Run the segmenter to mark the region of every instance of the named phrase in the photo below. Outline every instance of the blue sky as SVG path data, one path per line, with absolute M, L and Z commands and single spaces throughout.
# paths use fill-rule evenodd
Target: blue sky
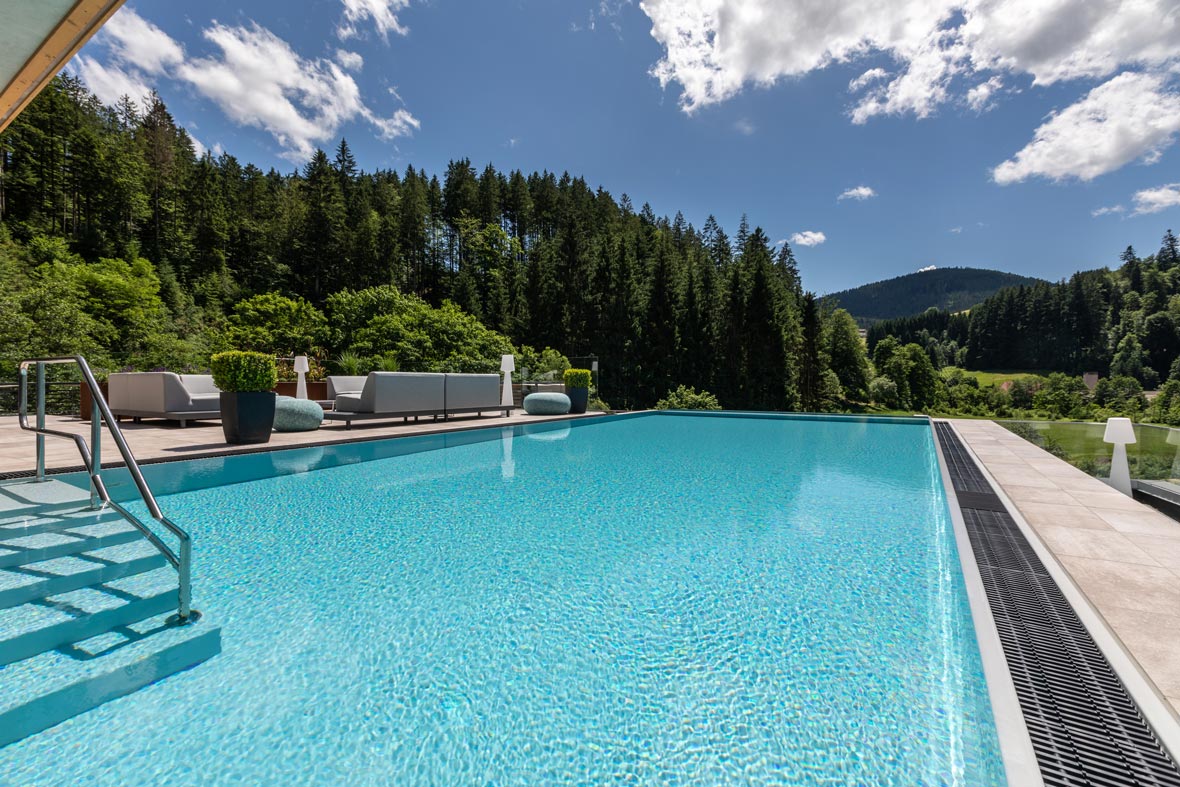
M 586 2 L 410 0 L 208 0 L 202 4 L 131 0 L 70 65 L 105 100 L 154 88 L 203 147 L 263 166 L 291 170 L 317 146 L 331 150 L 344 135 L 365 169 L 413 165 L 441 175 L 449 159 L 469 156 L 478 168 L 567 171 L 668 216 L 679 210 L 698 228 L 712 212 L 732 236 L 743 212 L 775 240 L 792 239 L 807 287 L 822 293 L 935 265 L 990 267 L 1053 279 L 1114 262 L 1126 244 L 1152 253 L 1166 228 L 1180 226 L 1180 13 L 1175 0 L 894 0 L 590 0 Z

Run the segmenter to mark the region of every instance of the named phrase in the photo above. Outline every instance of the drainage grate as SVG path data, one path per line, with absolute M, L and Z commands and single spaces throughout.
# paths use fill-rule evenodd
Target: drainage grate
M 1149 785 L 1180 785 L 1180 770 L 1159 743 L 1123 685 L 1020 530 L 949 425 L 939 422 L 934 425 L 948 468 L 1044 782 L 1050 787 Z

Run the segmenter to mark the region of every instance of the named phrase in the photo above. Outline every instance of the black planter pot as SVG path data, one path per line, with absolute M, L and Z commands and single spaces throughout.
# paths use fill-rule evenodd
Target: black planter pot
M 275 408 L 275 392 L 220 392 L 220 403 L 223 431 L 227 443 L 236 444 L 267 443 L 270 438 L 274 420 Z
M 589 389 L 582 387 L 576 388 L 567 388 L 566 393 L 570 400 L 571 404 L 570 412 L 576 414 L 581 414 L 586 412 L 588 403 Z

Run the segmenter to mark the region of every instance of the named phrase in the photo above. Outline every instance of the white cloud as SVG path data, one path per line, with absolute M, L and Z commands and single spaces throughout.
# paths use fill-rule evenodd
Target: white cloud
M 178 75 L 219 106 L 226 115 L 239 124 L 261 128 L 271 133 L 285 149 L 287 157 L 297 161 L 305 160 L 318 144 L 333 137 L 343 123 L 359 117 L 374 125 L 382 137 L 387 139 L 408 134 L 419 126 L 419 122 L 403 107 L 388 118 L 378 116 L 363 103 L 357 82 L 336 63 L 319 59 L 303 59 L 283 40 L 256 24 L 246 27 L 232 27 L 216 24 L 203 32 L 204 36 L 221 50 L 220 56 L 188 61 L 178 69 Z
M 142 99 L 150 93 L 151 89 L 136 72 L 127 70 L 114 63 L 105 65 L 90 57 L 79 55 L 76 61 L 77 71 L 92 92 L 105 104 L 114 105 L 125 95 L 138 103 L 142 103 Z
M 409 30 L 399 20 L 397 14 L 409 5 L 409 0 L 341 0 L 344 7 L 344 15 L 336 30 L 339 38 L 343 40 L 360 36 L 362 32 L 360 26 L 369 22 L 383 40 L 387 41 L 390 32 L 405 36 Z
M 957 227 L 950 228 L 949 231 L 952 234 L 961 234 L 964 229 L 960 226 L 955 226 Z
M 966 99 L 967 105 L 978 114 L 989 110 L 995 106 L 992 100 L 995 93 L 1003 87 L 1002 77 L 994 76 L 985 81 L 967 90 Z
M 180 44 L 157 26 L 139 16 L 135 11 L 126 8 L 111 17 L 102 30 L 102 39 L 110 49 L 113 59 L 150 75 L 161 74 L 184 61 L 184 51 Z
M 859 76 L 849 82 L 848 88 L 849 92 L 853 93 L 858 92 L 872 83 L 888 77 L 888 73 L 884 68 L 876 67 L 866 71 Z
M 755 134 L 756 129 L 755 125 L 749 120 L 745 118 L 741 118 L 734 123 L 734 129 L 743 135 L 748 136 Z
M 1137 159 L 1153 163 L 1180 131 L 1180 94 L 1168 91 L 1163 77 L 1150 74 L 1125 72 L 1096 87 L 1076 103 L 1052 115 L 1035 131 L 1033 140 L 1009 160 L 1002 163 L 993 170 L 993 179 L 1000 184 L 1016 183 L 1035 176 L 1058 180 L 1072 178 L 1088 181 Z
M 837 197 L 837 201 L 841 201 L 847 199 L 851 199 L 861 201 L 877 196 L 876 192 L 870 187 L 864 185 L 860 185 L 846 190 Z
M 1119 214 L 1125 213 L 1126 209 L 1123 205 L 1119 205 L 1107 206 L 1098 208 L 1091 211 L 1092 217 L 1098 217 L 1106 215 Z
M 929 265 L 924 267 L 920 268 L 915 272 L 919 273 L 926 272 L 937 270 L 937 265 Z
M 1134 215 L 1140 215 L 1156 213 L 1169 208 L 1180 206 L 1180 183 L 1171 183 L 1159 187 L 1141 190 L 1135 193 L 1133 197 L 1135 205 Z
M 820 231 L 803 231 L 792 234 L 790 238 L 791 243 L 800 246 L 811 247 L 823 244 L 826 240 L 826 235 Z
M 976 112 L 989 108 L 1008 75 L 1030 77 L 1035 85 L 1048 85 L 1067 80 L 1105 78 L 1127 68 L 1180 73 L 1180 15 L 1173 0 L 896 0 L 886 3 L 876 0 L 642 0 L 640 7 L 652 22 L 651 34 L 665 51 L 651 72 L 665 88 L 674 83 L 680 87 L 679 105 L 687 112 L 727 100 L 749 85 L 766 86 L 831 66 L 887 56 L 898 66 L 892 73 L 874 66 L 849 83 L 849 91 L 858 95 L 849 115 L 856 124 L 882 114 L 932 115 L 945 102 L 959 99 Z
M 283 156 L 295 161 L 305 161 L 315 147 L 333 138 L 344 123 L 360 118 L 372 125 L 383 140 L 411 134 L 421 123 L 404 107 L 387 116 L 380 115 L 365 103 L 354 77 L 347 71 L 362 68 L 364 59 L 354 53 L 337 49 L 336 61 L 303 58 L 287 42 L 254 22 L 247 26 L 231 26 L 215 23 L 202 33 L 219 50 L 216 54 L 196 59 L 187 56 L 182 45 L 126 7 L 113 17 L 104 34 L 112 60 L 104 65 L 85 57 L 79 59 L 79 70 L 89 86 L 108 103 L 126 91 L 134 97 L 146 94 L 145 76 L 175 79 L 188 84 L 215 103 L 233 122 L 269 131 L 283 148 Z
M 352 71 L 359 71 L 363 68 L 364 60 L 362 56 L 358 53 L 341 49 L 336 49 L 336 62 L 346 69 Z

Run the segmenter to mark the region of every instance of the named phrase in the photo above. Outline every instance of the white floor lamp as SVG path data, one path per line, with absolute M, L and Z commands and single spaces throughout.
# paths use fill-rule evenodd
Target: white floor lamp
M 1132 422 L 1129 418 L 1108 418 L 1104 436 L 1104 442 L 1113 444 L 1110 477 L 1110 483 L 1114 488 L 1127 495 L 1132 497 L 1132 488 L 1126 449 L 1126 445 L 1136 443 L 1136 439 Z
M 504 374 L 503 387 L 501 405 L 506 408 L 512 408 L 514 404 L 512 390 L 512 374 L 515 369 L 514 360 L 514 355 L 502 355 L 501 370 Z
M 294 358 L 294 370 L 297 375 L 297 384 L 296 399 L 307 399 L 306 374 L 309 370 L 309 364 L 307 356 L 299 355 Z

